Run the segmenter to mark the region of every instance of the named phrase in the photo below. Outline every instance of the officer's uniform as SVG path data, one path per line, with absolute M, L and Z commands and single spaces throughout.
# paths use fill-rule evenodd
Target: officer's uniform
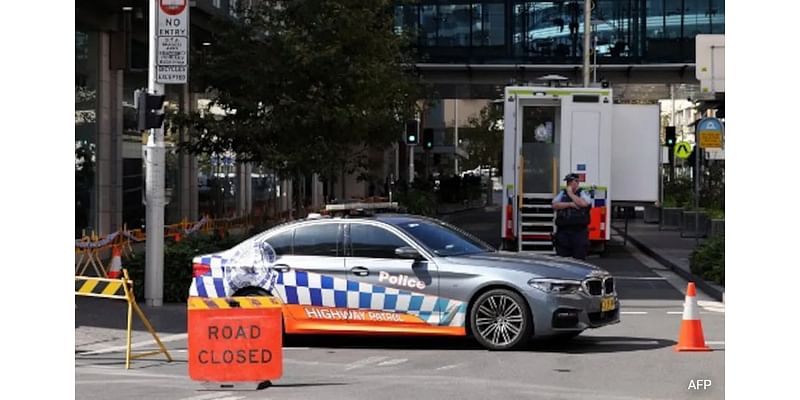
M 588 228 L 590 209 L 593 201 L 588 192 L 579 187 L 576 194 L 590 205 L 582 210 L 572 209 L 564 209 L 555 211 L 557 216 L 556 221 L 557 229 L 554 239 L 554 244 L 556 249 L 557 255 L 565 257 L 573 257 L 577 259 L 585 259 L 589 248 L 588 232 Z M 563 218 L 563 214 L 568 213 L 576 213 L 581 212 L 585 213 L 586 224 L 569 224 L 568 218 Z M 571 198 L 566 194 L 566 190 L 561 190 L 551 203 L 555 204 L 561 202 L 572 202 Z M 577 175 L 569 174 L 566 179 L 577 179 Z

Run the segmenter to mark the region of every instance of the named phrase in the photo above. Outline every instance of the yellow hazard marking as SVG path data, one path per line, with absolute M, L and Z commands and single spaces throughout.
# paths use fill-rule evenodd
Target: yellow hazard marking
M 266 296 L 260 296 L 258 297 L 239 297 L 217 298 L 188 297 L 188 309 L 193 310 L 226 309 L 240 308 L 243 309 L 252 309 L 280 307 L 281 303 L 274 297 Z
M 113 295 L 117 293 L 122 287 L 122 283 L 120 282 L 113 282 L 115 283 L 110 283 L 102 293 L 104 295 Z
M 98 282 L 97 280 L 87 280 L 81 287 L 78 292 L 83 294 L 94 293 L 93 291 L 96 286 L 97 286 Z
M 123 269 L 123 278 L 117 279 L 102 278 L 82 276 L 76 276 L 76 295 L 124 300 L 128 303 L 127 320 L 127 332 L 125 366 L 126 370 L 130 368 L 131 360 L 158 354 L 164 354 L 168 362 L 172 362 L 173 359 L 164 345 L 159 338 L 155 330 L 135 300 L 135 296 L 133 292 L 133 281 L 130 280 L 127 269 Z M 159 350 L 142 353 L 132 353 L 132 343 L 131 345 L 133 316 L 134 311 L 158 344 Z
M 683 159 L 687 159 L 690 155 L 692 151 L 692 144 L 688 142 L 683 141 L 679 142 L 675 145 L 674 153 L 676 157 Z

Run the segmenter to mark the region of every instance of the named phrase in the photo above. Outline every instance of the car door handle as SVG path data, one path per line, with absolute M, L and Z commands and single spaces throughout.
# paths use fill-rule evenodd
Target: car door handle
M 277 271 L 283 273 L 287 272 L 291 269 L 290 268 L 288 265 L 284 264 L 277 264 L 272 267 Z
M 350 271 L 354 274 L 358 276 L 367 276 L 369 275 L 369 271 L 367 268 L 360 266 L 351 269 Z

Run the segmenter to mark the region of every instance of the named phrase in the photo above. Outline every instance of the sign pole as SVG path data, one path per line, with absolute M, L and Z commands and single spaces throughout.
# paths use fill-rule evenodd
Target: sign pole
M 146 249 L 145 282 L 145 298 L 147 306 L 162 306 L 163 302 L 164 221 L 165 167 L 165 149 L 163 127 L 150 130 L 145 151 L 146 183 L 146 230 L 147 234 Z M 157 24 L 159 0 L 149 0 L 149 25 L 148 36 L 149 56 L 148 79 L 148 92 L 152 94 L 165 94 L 164 85 L 156 82 Z
M 699 201 L 700 181 L 701 177 L 700 170 L 700 159 L 703 155 L 703 150 L 697 143 L 695 147 L 695 169 L 696 173 L 695 186 L 695 199 L 694 203 L 695 207 L 695 234 L 696 244 L 699 244 L 700 229 L 699 224 Z

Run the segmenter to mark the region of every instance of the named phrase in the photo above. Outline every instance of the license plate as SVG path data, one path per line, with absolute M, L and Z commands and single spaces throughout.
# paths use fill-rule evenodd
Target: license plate
M 615 307 L 615 299 L 612 297 L 601 298 L 601 311 L 604 312 L 613 310 Z

